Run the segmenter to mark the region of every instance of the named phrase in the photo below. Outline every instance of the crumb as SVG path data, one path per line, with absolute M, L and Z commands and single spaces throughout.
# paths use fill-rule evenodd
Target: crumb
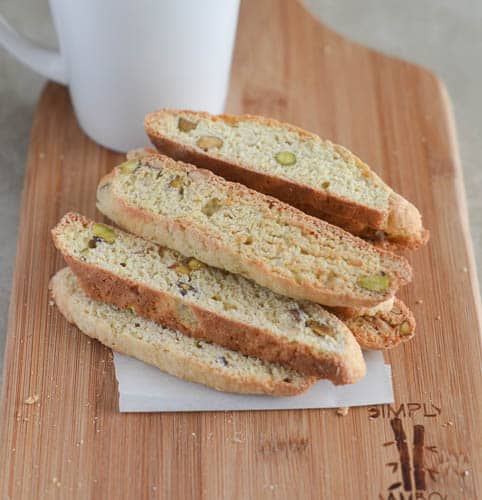
M 240 431 L 236 431 L 234 436 L 232 440 L 235 443 L 242 443 L 244 442 L 241 438 L 242 433 Z
M 39 158 L 42 159 L 46 158 L 45 157 L 45 153 L 44 152 L 40 152 L 39 154 Z
M 35 394 L 32 396 L 27 397 L 24 401 L 24 404 L 26 404 L 30 405 L 35 403 L 39 401 L 39 395 Z
M 463 267 L 462 270 L 465 274 L 466 273 L 468 272 L 468 268 L 467 267 Z
M 157 486 L 153 485 L 152 488 L 153 491 L 157 491 Z
M 437 320 L 441 320 L 441 316 L 440 315 L 436 316 L 435 320 L 436 319 Z
M 464 470 L 462 474 L 462 475 L 466 477 L 469 476 L 470 473 L 469 470 Z
M 419 299 L 414 303 L 419 304 L 423 304 L 424 300 L 423 302 L 423 299 Z
M 452 426 L 454 425 L 454 422 L 452 421 L 447 421 L 444 425 L 443 423 L 443 427 Z
M 349 408 L 347 407 L 339 407 L 336 411 L 337 415 L 342 416 L 344 416 L 343 417 L 347 415 L 349 411 Z
M 56 303 L 52 300 L 48 300 L 50 301 L 48 302 L 49 306 L 54 306 L 55 304 Z
M 194 432 L 193 432 L 190 434 L 194 437 L 196 437 L 196 433 Z

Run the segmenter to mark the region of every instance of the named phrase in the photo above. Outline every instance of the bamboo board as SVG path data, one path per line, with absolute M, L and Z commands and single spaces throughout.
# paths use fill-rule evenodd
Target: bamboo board
M 393 369 L 396 404 L 354 409 L 342 418 L 333 410 L 155 414 L 118 414 L 111 351 L 79 334 L 49 305 L 48 278 L 63 265 L 50 240 L 49 230 L 68 209 L 99 218 L 95 210 L 95 188 L 101 175 L 110 170 L 122 157 L 96 145 L 80 132 L 65 88 L 49 83 L 40 98 L 33 125 L 21 212 L 16 268 L 10 310 L 1 411 L 2 433 L 0 498 L 13 499 L 193 498 L 206 499 L 324 499 L 475 498 L 482 495 L 482 393 L 479 296 L 471 251 L 461 173 L 449 103 L 442 84 L 426 70 L 353 44 L 317 23 L 293 0 L 246 0 L 242 5 L 228 107 L 228 111 L 264 114 L 294 123 L 349 147 L 372 165 L 383 178 L 420 208 L 433 235 L 429 247 L 408 256 L 414 267 L 415 280 L 400 296 L 413 308 L 418 322 L 417 339 L 387 355 Z

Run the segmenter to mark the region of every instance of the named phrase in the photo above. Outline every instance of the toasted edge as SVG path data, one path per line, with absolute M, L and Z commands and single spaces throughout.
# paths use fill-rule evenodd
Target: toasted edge
M 78 214 L 68 212 L 52 231 L 54 243 L 78 279 L 81 286 L 88 295 L 97 300 L 115 305 L 120 308 L 133 308 L 137 314 L 153 320 L 161 324 L 191 336 L 213 342 L 224 347 L 289 367 L 305 375 L 329 379 L 335 384 L 348 384 L 358 382 L 365 374 L 366 368 L 362 353 L 356 339 L 346 325 L 334 316 L 344 340 L 344 350 L 340 353 L 318 352 L 310 346 L 291 342 L 260 328 L 227 318 L 165 292 L 160 291 L 131 280 L 122 278 L 113 273 L 82 261 L 70 255 L 68 249 L 63 248 L 57 236 L 65 226 L 76 220 L 87 226 L 91 221 Z
M 136 159 L 138 160 L 146 157 L 151 156 L 157 153 L 157 150 L 153 148 L 145 147 L 142 147 L 131 150 L 129 150 L 126 154 L 127 161 L 128 160 L 132 160 Z
M 374 314 L 365 314 L 353 315 L 351 311 L 349 316 L 345 316 L 341 313 L 335 313 L 347 326 L 351 330 L 361 347 L 365 349 L 376 350 L 384 350 L 391 349 L 413 338 L 415 333 L 416 323 L 415 319 L 412 313 L 404 303 L 400 299 L 396 298 L 391 309 L 378 311 Z
M 373 235 L 382 233 L 394 248 L 415 249 L 427 244 L 429 233 L 423 227 L 421 215 L 413 205 L 389 188 L 377 174 L 358 157 L 342 146 L 334 145 L 336 151 L 347 160 L 353 160 L 359 169 L 379 182 L 383 183 L 391 192 L 388 209 L 384 211 L 375 209 L 338 195 L 313 188 L 295 181 L 253 170 L 250 166 L 219 158 L 172 139 L 156 131 L 153 125 L 163 115 L 170 114 L 189 113 L 197 116 L 201 119 L 206 119 L 234 124 L 240 121 L 254 121 L 264 125 L 282 127 L 306 137 L 316 137 L 316 135 L 295 126 L 272 119 L 253 115 L 210 115 L 209 113 L 186 110 L 168 110 L 164 109 L 150 113 L 145 117 L 144 124 L 147 135 L 158 151 L 171 157 L 210 170 L 226 179 L 244 184 L 253 189 L 273 196 L 295 206 L 308 214 L 325 220 L 359 236 L 371 238 Z
M 423 228 L 422 219 L 421 215 L 415 206 L 393 191 L 389 200 L 389 216 L 384 231 L 389 234 L 388 243 L 402 248 L 415 249 L 425 245 L 428 241 L 430 235 L 429 231 Z
M 363 308 L 341 307 L 334 307 L 326 308 L 338 316 L 346 319 L 357 316 L 373 316 L 380 312 L 389 312 L 394 305 L 395 297 L 391 297 L 391 298 L 376 305 L 377 306 Z
M 58 308 L 68 322 L 75 324 L 83 333 L 98 340 L 105 345 L 117 351 L 128 355 L 155 366 L 161 370 L 182 379 L 192 382 L 200 383 L 220 391 L 239 393 L 262 394 L 277 396 L 291 396 L 305 392 L 317 379 L 306 377 L 301 385 L 297 386 L 283 381 L 274 379 L 262 381 L 258 380 L 256 376 L 239 377 L 228 373 L 224 370 L 217 370 L 205 364 L 201 360 L 164 349 L 160 346 L 151 344 L 126 333 L 115 335 L 107 322 L 89 316 L 73 301 L 74 297 L 67 287 L 66 276 L 70 271 L 67 267 L 59 271 L 51 278 L 50 285 L 53 298 Z

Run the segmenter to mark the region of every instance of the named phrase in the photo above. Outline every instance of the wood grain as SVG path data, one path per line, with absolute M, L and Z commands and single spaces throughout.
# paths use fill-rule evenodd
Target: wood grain
M 314 21 L 297 2 L 285 0 L 243 1 L 227 110 L 265 114 L 294 123 L 349 147 L 371 164 L 384 179 L 419 207 L 433 235 L 429 247 L 408 256 L 414 267 L 415 281 L 401 295 L 413 309 L 419 322 L 417 338 L 386 356 L 392 365 L 396 405 L 353 409 L 343 418 L 331 410 L 120 415 L 117 410 L 116 384 L 109 350 L 81 335 L 49 305 L 48 278 L 63 265 L 50 240 L 49 230 L 68 209 L 77 210 L 91 217 L 99 217 L 95 210 L 95 188 L 99 178 L 122 158 L 94 144 L 79 129 L 65 88 L 50 83 L 42 94 L 33 124 L 21 213 L 16 268 L 10 309 L 1 415 L 2 421 L 0 498 L 11 499 L 197 498 L 204 499 L 364 499 L 399 498 L 403 488 L 401 468 L 413 474 L 415 450 L 418 476 L 425 474 L 426 489 L 417 498 L 473 498 L 482 495 L 481 417 L 482 403 L 480 305 L 467 222 L 462 179 L 449 104 L 442 84 L 426 70 L 363 48 L 344 39 Z M 405 434 L 409 453 L 401 458 L 397 447 Z M 414 432 L 424 441 L 413 450 Z M 28 405 L 24 399 L 38 394 L 38 402 Z

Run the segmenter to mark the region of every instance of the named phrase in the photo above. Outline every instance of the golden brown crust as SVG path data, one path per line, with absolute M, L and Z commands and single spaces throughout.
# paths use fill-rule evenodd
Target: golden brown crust
M 157 131 L 154 125 L 159 118 L 166 114 L 188 113 L 212 121 L 222 121 L 229 124 L 235 124 L 241 121 L 253 121 L 269 126 L 278 126 L 310 138 L 317 136 L 292 125 L 260 116 L 246 115 L 212 115 L 203 112 L 160 110 L 147 115 L 144 122 L 146 131 L 151 141 L 158 151 L 177 160 L 184 161 L 209 170 L 229 180 L 244 184 L 253 189 L 271 195 L 288 203 L 311 215 L 325 220 L 359 236 L 365 237 L 380 232 L 385 233 L 393 248 L 418 248 L 428 241 L 428 232 L 423 228 L 420 214 L 414 206 L 394 192 L 387 211 L 379 210 L 357 203 L 352 200 L 287 179 L 257 171 L 246 165 L 216 157 L 192 147 L 168 138 Z M 368 166 L 346 148 L 334 144 L 336 151 L 348 161 L 354 161 L 359 169 L 368 177 L 372 177 L 379 182 L 383 182 Z M 405 216 L 407 205 L 411 206 L 410 217 Z
M 412 313 L 402 301 L 396 298 L 390 311 L 383 311 L 379 312 L 374 315 L 345 315 L 339 311 L 335 313 L 339 318 L 343 320 L 348 327 L 352 332 L 362 348 L 376 350 L 384 350 L 391 349 L 404 342 L 414 337 L 416 324 L 415 319 Z
M 411 269 L 405 258 L 378 249 L 381 257 L 397 267 L 397 271 L 393 273 L 389 288 L 382 294 L 374 295 L 367 293 L 354 294 L 351 290 L 337 291 L 321 287 L 317 282 L 299 282 L 282 273 L 281 269 L 275 272 L 269 269 L 262 259 L 253 260 L 246 258 L 235 249 L 227 246 L 214 235 L 205 230 L 201 230 L 183 218 L 173 219 L 130 205 L 122 196 L 117 194 L 115 187 L 116 178 L 119 174 L 119 169 L 115 169 L 100 180 L 97 194 L 99 210 L 121 227 L 142 237 L 177 250 L 186 255 L 191 255 L 210 265 L 238 273 L 280 294 L 290 296 L 297 299 L 309 300 L 329 306 L 371 307 L 394 296 L 397 289 L 411 280 Z M 209 171 L 176 161 L 162 155 L 153 155 L 142 158 L 142 164 L 178 169 L 204 177 L 205 181 L 219 186 L 225 191 L 233 193 L 233 197 L 243 196 L 249 197 L 251 202 L 264 207 L 269 200 L 270 208 L 278 209 L 289 215 L 291 224 L 298 226 L 310 231 L 314 230 L 322 234 L 325 230 L 335 234 L 343 241 L 349 239 L 351 244 L 370 252 L 374 251 L 373 247 L 362 240 L 354 238 L 346 232 L 319 219 L 313 218 L 278 200 L 259 193 L 239 184 L 226 181 Z
M 107 322 L 100 319 L 89 316 L 77 302 L 73 299 L 72 294 L 66 285 L 65 277 L 69 269 L 65 268 L 56 273 L 52 278 L 50 284 L 53 298 L 60 311 L 69 322 L 74 324 L 85 334 L 99 341 L 118 352 L 129 355 L 155 366 L 161 370 L 188 381 L 204 384 L 217 390 L 237 393 L 264 394 L 276 396 L 290 396 L 305 392 L 317 379 L 307 377 L 297 385 L 273 377 L 269 379 L 261 379 L 255 375 L 246 375 L 241 377 L 225 370 L 217 370 L 196 357 L 179 354 L 150 343 L 121 331 L 116 334 Z

